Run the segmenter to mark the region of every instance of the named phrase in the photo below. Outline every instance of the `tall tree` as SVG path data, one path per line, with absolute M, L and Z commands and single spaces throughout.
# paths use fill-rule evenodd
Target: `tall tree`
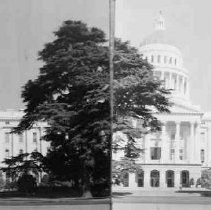
M 53 175 L 56 179 L 73 181 L 78 186 L 82 186 L 85 197 L 90 195 L 90 190 L 93 186 L 100 185 L 102 193 L 110 184 L 110 149 L 111 135 L 110 131 L 109 86 L 109 64 L 107 43 L 104 32 L 96 28 L 89 28 L 84 22 L 68 20 L 64 22 L 62 26 L 55 33 L 55 40 L 46 44 L 43 50 L 39 52 L 39 59 L 44 63 L 40 70 L 39 76 L 34 80 L 29 80 L 23 88 L 22 97 L 26 105 L 25 114 L 19 125 L 14 132 L 21 132 L 26 129 L 30 129 L 36 121 L 47 121 L 49 126 L 46 130 L 46 135 L 42 138 L 51 143 L 51 147 L 44 161 L 47 171 Z
M 115 151 L 123 150 L 125 155 L 121 162 L 113 162 L 113 168 L 114 174 L 118 175 L 125 170 L 138 170 L 135 161 L 143 150 L 137 146 L 142 137 L 149 132 L 159 131 L 161 128 L 161 122 L 156 118 L 155 113 L 169 112 L 169 108 L 171 105 L 169 98 L 171 91 L 164 88 L 163 81 L 156 79 L 153 75 L 153 66 L 148 63 L 147 60 L 143 59 L 136 48 L 130 46 L 129 42 L 123 42 L 119 39 L 117 39 L 115 45 L 114 69 L 115 97 L 114 107 L 115 113 L 115 123 L 113 143 L 114 153 Z M 121 136 L 116 134 L 121 133 Z

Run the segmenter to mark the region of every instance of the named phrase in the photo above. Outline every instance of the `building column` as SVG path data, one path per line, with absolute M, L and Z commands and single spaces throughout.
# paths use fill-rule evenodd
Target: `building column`
M 150 170 L 144 170 L 144 188 L 148 189 L 149 187 L 150 189 Z
M 189 152 L 189 161 L 192 162 L 193 162 L 194 158 L 195 158 L 194 155 L 194 140 L 195 142 L 194 137 L 195 139 L 194 130 L 194 126 L 195 122 L 191 122 L 190 132 L 190 136 L 189 143 L 190 146 L 189 149 L 190 147 Z
M 180 171 L 178 170 L 175 171 L 174 182 L 174 186 L 177 188 L 179 188 L 181 184 L 181 179 L 180 181 L 181 178 Z
M 169 158 L 169 147 L 166 134 L 166 123 L 164 123 L 166 122 L 162 123 L 161 138 L 161 161 L 162 163 L 167 162 L 168 162 Z
M 176 163 L 180 161 L 179 156 L 180 142 L 180 122 L 176 122 L 176 128 L 175 143 L 175 161 Z
M 4 160 L 5 156 L 5 148 L 6 150 L 5 143 L 5 135 L 4 128 L 2 127 L 0 127 L 0 138 L 2 141 L 2 146 L 0 148 L 0 156 L 1 160 Z
M 134 173 L 129 173 L 129 187 L 133 188 L 137 188 L 136 178 L 136 174 Z
M 14 157 L 14 135 L 15 134 L 11 133 L 11 156 Z
M 164 80 L 164 71 L 161 71 L 161 80 Z
M 179 76 L 180 75 L 176 74 L 176 91 L 179 92 Z
M 43 140 L 41 140 L 42 134 L 42 128 L 40 127 L 38 127 L 39 133 L 39 138 L 38 142 L 39 146 L 38 149 L 39 147 L 38 151 L 42 154 L 42 145 L 41 141 Z
M 208 140 L 211 139 L 211 126 L 209 122 L 208 125 L 206 137 L 206 145 L 205 154 L 206 160 L 205 158 L 206 164 L 206 166 L 210 166 L 211 164 L 210 165 L 211 161 L 210 161 L 211 159 L 211 155 L 209 151 L 211 151 L 211 142 Z
M 186 81 L 186 94 L 189 99 L 190 96 L 190 94 L 189 87 L 190 89 L 189 85 L 190 87 L 189 82 L 189 78 L 187 78 Z
M 161 79 L 163 82 L 163 87 L 167 87 L 166 86 L 164 78 L 164 71 L 161 71 Z
M 149 163 L 150 161 L 150 140 L 149 136 L 145 136 L 145 144 L 144 155 L 145 163 Z
M 184 95 L 184 86 L 185 80 L 183 75 L 182 78 L 181 91 L 182 95 Z
M 165 171 L 160 171 L 160 187 L 162 188 L 166 188 L 167 187 L 166 182 L 166 175 Z
M 194 155 L 195 159 L 194 159 L 196 163 L 201 164 L 201 158 L 200 156 L 201 152 L 200 137 L 199 122 L 198 122 L 195 124 L 196 128 L 195 126 L 195 131 L 194 146 Z
M 28 144 L 27 131 L 24 132 L 25 136 L 25 153 L 28 153 Z
M 172 89 L 173 85 L 172 84 L 172 73 L 169 73 L 169 89 Z

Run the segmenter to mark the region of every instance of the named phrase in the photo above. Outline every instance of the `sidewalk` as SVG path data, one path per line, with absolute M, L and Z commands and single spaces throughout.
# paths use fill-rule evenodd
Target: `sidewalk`
M 127 187 L 113 187 L 113 195 L 117 197 L 125 197 L 144 196 L 157 196 L 161 197 L 165 196 L 169 197 L 170 196 L 176 197 L 174 196 L 182 197 L 187 196 L 201 196 L 201 193 L 211 193 L 211 190 L 206 189 L 202 188 L 181 188 L 183 189 L 175 188 L 169 188 L 165 189 L 161 188 L 152 188 L 146 189 L 140 188 L 136 189 Z

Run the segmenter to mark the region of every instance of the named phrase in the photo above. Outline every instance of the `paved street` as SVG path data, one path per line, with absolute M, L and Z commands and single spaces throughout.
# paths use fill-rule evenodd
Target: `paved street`
M 141 210 L 139 209 L 148 210 L 202 210 L 206 210 L 211 209 L 211 197 L 204 196 L 200 191 L 196 191 L 192 190 L 188 191 L 180 192 L 173 190 L 166 191 L 158 189 L 157 190 L 149 191 L 138 190 L 136 191 L 126 191 L 126 190 L 122 192 L 118 191 L 114 192 L 113 205 L 113 210 Z
M 211 209 L 211 205 L 202 205 L 196 204 L 198 205 L 192 204 L 159 204 L 141 203 L 142 204 L 127 203 L 121 204 L 123 203 L 114 203 L 113 208 L 113 210 L 209 210 Z

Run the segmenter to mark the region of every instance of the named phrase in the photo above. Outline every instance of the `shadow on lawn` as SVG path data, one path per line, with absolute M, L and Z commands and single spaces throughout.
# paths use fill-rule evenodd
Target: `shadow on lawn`
M 112 197 L 120 197 L 123 196 L 121 197 L 125 196 L 130 195 L 133 193 L 127 192 L 113 192 L 112 195 Z
M 27 193 L 29 194 L 19 192 L 17 191 L 9 191 L 7 192 L 0 192 L 0 198 L 18 198 L 16 197 L 23 198 L 74 198 L 81 197 L 82 194 L 78 192 L 70 191 L 69 192 L 67 191 L 62 192 L 54 191 L 47 191 L 43 192 L 37 191 L 33 193 Z
M 35 189 L 33 192 L 29 193 L 24 193 L 16 190 L 0 192 L 0 198 L 13 198 L 17 197 L 22 198 L 67 198 L 82 198 L 82 193 L 83 195 L 82 188 L 76 188 L 65 186 L 40 186 L 36 188 Z M 94 186 L 92 190 L 91 190 L 93 198 L 105 198 L 109 197 L 110 190 L 106 188 L 101 189 L 103 188 L 95 187 L 94 189 Z
M 197 194 L 195 193 L 199 194 L 204 197 L 211 197 L 211 191 L 206 190 L 208 191 L 200 190 L 180 190 L 178 191 L 174 191 L 177 193 L 184 193 L 193 194 Z

